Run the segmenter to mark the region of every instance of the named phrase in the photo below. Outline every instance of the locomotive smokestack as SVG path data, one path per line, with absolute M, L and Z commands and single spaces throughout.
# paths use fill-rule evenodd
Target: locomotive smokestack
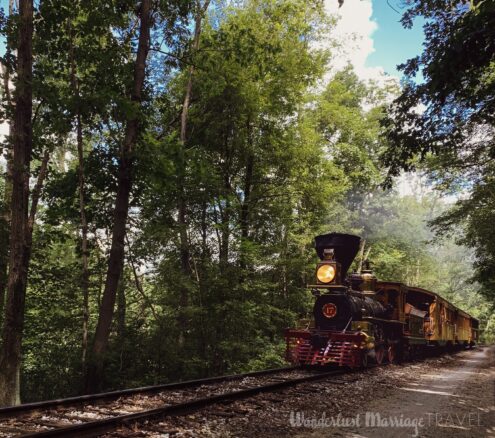
M 315 248 L 318 255 L 321 260 L 325 259 L 332 250 L 333 252 L 333 256 L 337 262 L 341 263 L 341 273 L 342 279 L 344 279 L 348 270 L 359 250 L 360 244 L 360 237 L 353 235 L 338 233 L 330 233 L 328 234 L 320 235 L 315 237 Z

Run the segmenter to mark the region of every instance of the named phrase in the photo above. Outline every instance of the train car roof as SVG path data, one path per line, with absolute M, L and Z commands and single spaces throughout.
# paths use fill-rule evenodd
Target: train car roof
M 447 303 L 459 312 L 461 315 L 472 319 L 478 321 L 478 320 L 468 313 L 464 311 L 443 297 L 436 293 L 419 287 L 409 286 L 405 284 L 400 282 L 384 281 L 379 281 L 377 285 L 386 285 L 403 287 L 411 291 L 419 292 L 424 294 L 429 295 Z

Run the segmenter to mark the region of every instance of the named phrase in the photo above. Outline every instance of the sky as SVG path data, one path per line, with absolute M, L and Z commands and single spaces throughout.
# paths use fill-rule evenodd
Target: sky
M 345 0 L 343 6 L 339 9 L 337 0 L 325 0 L 327 12 L 340 17 L 334 29 L 330 29 L 330 36 L 336 38 L 342 46 L 331 62 L 339 68 L 343 67 L 349 62 L 353 65 L 358 75 L 364 79 L 377 79 L 385 73 L 400 79 L 403 75 L 396 69 L 397 65 L 421 53 L 423 40 L 422 22 L 417 19 L 412 29 L 404 29 L 399 21 L 403 11 L 400 6 L 401 0 Z
M 397 6 L 398 0 L 390 1 L 388 5 L 386 0 L 372 0 L 373 11 L 371 19 L 377 24 L 377 28 L 372 35 L 374 43 L 375 51 L 368 56 L 366 63 L 368 67 L 374 67 L 379 66 L 383 68 L 386 73 L 399 75 L 396 69 L 396 65 L 421 53 L 424 39 L 422 27 L 422 22 L 417 20 L 412 29 L 404 29 L 399 21 L 401 17 L 402 10 Z

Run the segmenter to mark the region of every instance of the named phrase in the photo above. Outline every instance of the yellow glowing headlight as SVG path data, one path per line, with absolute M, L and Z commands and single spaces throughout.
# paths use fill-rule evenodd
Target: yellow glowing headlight
M 335 277 L 336 273 L 335 266 L 328 264 L 324 264 L 326 265 L 321 265 L 317 270 L 317 279 L 322 283 L 330 283 Z

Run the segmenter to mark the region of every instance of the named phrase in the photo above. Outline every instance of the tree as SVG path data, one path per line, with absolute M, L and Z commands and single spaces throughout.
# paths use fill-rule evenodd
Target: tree
M 151 22 L 151 0 L 143 0 L 140 6 L 139 15 L 140 20 L 139 41 L 134 70 L 131 98 L 134 107 L 127 117 L 125 135 L 119 159 L 119 167 L 117 191 L 115 201 L 114 220 L 112 232 L 112 240 L 105 285 L 96 329 L 88 372 L 87 387 L 88 391 L 95 391 L 102 382 L 103 364 L 112 322 L 117 291 L 123 267 L 126 226 L 132 182 L 133 152 L 139 137 L 139 109 L 141 102 L 145 77 L 146 61 L 149 49 Z
M 11 217 L 9 272 L 7 286 L 6 314 L 2 334 L 2 348 L 0 354 L 0 405 L 11 405 L 19 402 L 19 378 L 21 359 L 21 347 L 24 319 L 25 298 L 31 247 L 32 224 L 30 218 L 28 202 L 29 196 L 29 184 L 32 143 L 32 62 L 33 8 L 33 0 L 20 0 L 19 7 L 19 20 L 17 66 L 17 74 L 15 90 L 15 100 L 13 136 L 13 153 Z
M 82 310 L 83 316 L 82 356 L 82 364 L 84 369 L 86 362 L 88 343 L 89 302 L 89 262 L 88 239 L 88 222 L 86 214 L 85 191 L 85 175 L 83 133 L 83 125 L 80 105 L 76 105 L 75 116 L 77 146 L 78 160 L 78 178 L 79 206 L 81 222 L 81 232 L 82 236 L 81 243 L 82 267 L 81 290 L 82 290 L 83 302 Z M 77 66 L 72 52 L 71 57 L 71 84 L 75 99 L 80 99 L 79 83 L 77 76 Z
M 475 278 L 485 284 L 486 295 L 493 297 L 492 283 L 488 280 L 494 271 L 493 235 L 484 232 L 485 215 L 490 214 L 493 194 L 489 189 L 494 173 L 495 139 L 495 84 L 494 78 L 495 52 L 495 4 L 489 1 L 448 3 L 432 1 L 412 1 L 402 19 L 404 26 L 410 27 L 415 16 L 423 16 L 427 20 L 424 28 L 427 43 L 421 55 L 406 62 L 401 67 L 408 79 L 401 94 L 394 102 L 384 123 L 387 129 L 390 146 L 383 156 L 384 162 L 389 168 L 389 181 L 403 169 L 412 171 L 418 164 L 425 165 L 438 188 L 447 191 L 463 191 L 471 194 L 470 198 L 460 200 L 454 210 L 435 222 L 437 226 L 444 230 L 456 224 L 465 224 L 467 229 L 465 242 L 475 248 L 477 256 Z M 423 76 L 423 81 L 412 80 L 420 72 Z M 481 199 L 481 192 L 490 197 Z
M 4 116 L 9 126 L 9 135 L 4 148 L 5 153 L 6 169 L 3 200 L 1 208 L 0 227 L 1 250 L 0 251 L 0 327 L 2 326 L 5 300 L 5 294 L 7 285 L 9 256 L 9 232 L 11 221 L 10 205 L 12 193 L 12 173 L 13 159 L 11 139 L 12 129 L 12 107 L 11 76 L 13 69 L 13 62 L 12 46 L 14 43 L 13 33 L 14 11 L 14 0 L 9 0 L 9 12 L 6 29 L 6 50 L 2 62 L 4 111 Z
M 184 190 L 188 205 L 188 238 L 191 275 L 182 275 L 180 265 L 180 238 L 170 230 L 179 210 L 167 206 L 177 206 L 178 179 L 172 177 L 166 167 L 180 168 L 181 145 L 177 141 L 180 126 L 173 108 L 182 108 L 185 83 L 189 82 L 188 67 L 170 83 L 159 101 L 162 117 L 156 124 L 170 129 L 162 133 L 162 141 L 171 145 L 161 150 L 152 149 L 153 162 L 146 168 L 148 175 L 156 172 L 144 193 L 142 215 L 136 225 L 135 241 L 150 273 L 147 277 L 167 325 L 167 332 L 162 334 L 173 375 L 189 376 L 242 368 L 263 349 L 261 339 L 279 342 L 283 326 L 289 323 L 305 294 L 301 282 L 308 258 L 305 247 L 324 218 L 328 197 L 333 207 L 339 200 L 341 173 L 325 160 L 320 139 L 304 110 L 308 90 L 323 73 L 325 53 L 310 47 L 325 22 L 318 4 L 297 1 L 269 2 L 250 1 L 236 8 L 227 8 L 221 23 L 205 22 L 200 47 L 193 61 L 196 67 L 188 118 L 188 135 L 185 153 Z M 167 317 L 181 309 L 180 297 L 183 287 L 188 287 L 188 335 L 182 348 L 176 349 L 174 340 L 180 335 L 181 328 Z M 277 306 L 288 310 L 282 313 Z
M 184 276 L 190 276 L 192 272 L 190 265 L 190 256 L 187 227 L 187 206 L 186 204 L 184 182 L 186 165 L 185 158 L 185 150 L 187 139 L 187 128 L 188 114 L 192 91 L 195 68 L 194 61 L 194 56 L 199 49 L 201 32 L 201 26 L 203 18 L 209 6 L 210 0 L 205 0 L 203 4 L 198 0 L 195 5 L 195 16 L 194 35 L 192 45 L 192 52 L 190 58 L 192 61 L 189 67 L 188 75 L 182 107 L 179 140 L 179 156 L 177 174 L 178 172 L 178 221 L 180 244 L 180 254 L 181 266 Z M 183 287 L 181 291 L 181 308 L 179 312 L 179 323 L 182 325 L 179 339 L 179 343 L 183 346 L 184 338 L 184 334 L 187 329 L 187 323 L 184 318 L 183 311 L 188 305 L 188 292 L 187 287 Z
M 325 139 L 329 155 L 334 163 L 343 171 L 348 182 L 347 189 L 346 203 L 349 211 L 354 213 L 354 220 L 358 222 L 363 215 L 362 204 L 370 194 L 377 189 L 383 178 L 383 170 L 378 156 L 387 144 L 379 135 L 381 131 L 380 120 L 383 116 L 385 109 L 384 103 L 386 94 L 395 92 L 396 85 L 393 81 L 385 87 L 380 87 L 373 83 L 366 83 L 360 80 L 349 65 L 348 67 L 334 75 L 324 90 L 316 98 L 316 104 L 313 114 L 318 126 L 318 130 Z M 360 228 L 360 223 L 347 225 Z

